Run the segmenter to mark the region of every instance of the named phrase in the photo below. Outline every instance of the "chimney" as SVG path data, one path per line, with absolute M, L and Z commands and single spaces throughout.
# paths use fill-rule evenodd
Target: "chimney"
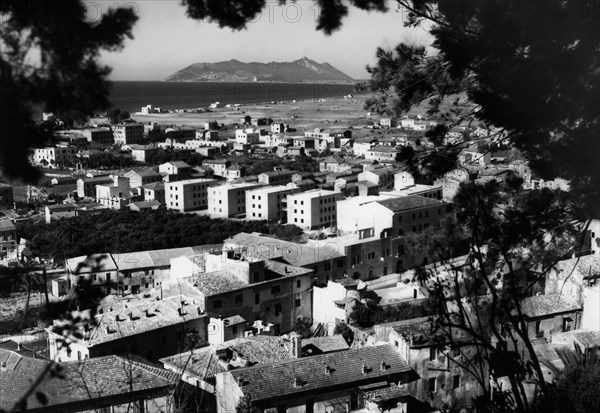
M 295 332 L 291 332 L 293 333 L 290 333 L 290 342 L 291 346 L 290 350 L 292 358 L 296 359 L 301 358 L 302 348 L 302 340 L 300 335 Z
M 330 375 L 331 373 L 331 369 L 329 365 L 326 365 L 325 368 L 325 373 L 326 375 Z
M 300 387 L 302 386 L 302 382 L 300 378 L 296 377 L 294 380 L 294 387 Z
M 17 344 L 17 351 L 20 351 L 18 352 L 22 351 L 22 344 L 23 343 L 19 342 Z
M 365 363 L 363 363 L 362 368 L 362 373 L 363 375 L 367 374 L 367 367 Z
M 387 370 L 387 366 L 385 362 L 386 361 L 381 361 L 380 370 L 383 371 Z

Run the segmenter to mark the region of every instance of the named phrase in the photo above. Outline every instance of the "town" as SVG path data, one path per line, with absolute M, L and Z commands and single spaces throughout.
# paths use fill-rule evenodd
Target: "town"
M 505 144 L 503 130 L 415 113 L 397 119 L 364 112 L 355 96 L 328 99 L 331 105 L 348 106 L 347 116 L 330 113 L 328 122 L 307 117 L 279 119 L 274 109 L 287 105 L 315 107 L 318 102 L 271 102 L 272 113 L 258 106 L 214 103 L 204 111 L 189 111 L 180 125 L 159 121 L 167 111 L 147 105 L 134 114 L 116 110 L 78 126 L 68 126 L 57 116 L 46 112 L 39 124 L 52 129 L 56 142 L 33 150 L 29 161 L 45 173 L 38 186 L 0 183 L 0 262 L 3 267 L 19 269 L 22 279 L 3 292 L 9 305 L 1 312 L 0 347 L 3 381 L 16 388 L 0 397 L 0 409 L 11 411 L 22 402 L 35 411 L 116 411 L 132 402 L 139 412 L 175 411 L 187 402 L 199 411 L 226 413 L 259 409 L 266 412 L 440 412 L 449 405 L 469 408 L 475 398 L 511 388 L 511 373 L 504 371 L 509 359 L 476 356 L 481 350 L 466 331 L 445 325 L 431 303 L 441 289 L 443 305 L 463 310 L 468 318 L 478 316 L 476 300 L 490 300 L 509 285 L 515 261 L 496 258 L 487 277 L 495 282 L 469 296 L 467 278 L 482 254 L 462 239 L 443 238 L 457 219 L 455 196 L 466 183 L 484 185 L 518 177 L 518 191 L 570 191 L 567 179 L 547 181 L 536 176 L 521 153 Z M 600 344 L 599 220 L 578 223 L 588 235 L 586 247 L 564 253 L 555 265 L 524 271 L 521 280 L 537 286 L 519 299 L 525 325 L 519 325 L 528 341 L 507 333 L 511 320 L 499 320 L 490 342 L 506 354 L 533 352 L 545 364 L 560 362 L 560 352 L 575 348 L 594 356 Z M 55 230 L 76 245 L 95 234 L 94 224 L 118 237 L 119 228 L 102 225 L 117 216 L 151 223 L 152 217 L 180 217 L 207 222 L 205 233 L 181 234 L 159 248 L 95 249 L 90 238 L 82 255 L 66 250 L 44 254 L 51 247 L 25 234 Z M 409 169 L 407 153 L 426 154 L 440 145 L 457 151 L 457 167 L 429 183 Z M 48 306 L 69 308 L 61 317 L 37 317 Z M 524 393 L 534 398 L 538 383 L 523 378 Z M 221 225 L 230 221 L 243 230 L 221 236 Z M 453 248 L 449 254 L 430 247 L 433 239 Z M 69 227 L 86 221 L 83 233 L 69 234 Z M 143 230 L 156 240 L 164 238 L 151 225 Z M 55 362 L 61 367 L 62 379 L 48 373 Z M 26 392 L 34 381 L 44 396 Z M 195 122 L 202 127 L 184 125 L 193 115 Z M 556 372 L 543 366 L 545 376 Z M 251 230 L 268 226 L 276 231 Z M 88 298 L 72 299 L 83 291 Z

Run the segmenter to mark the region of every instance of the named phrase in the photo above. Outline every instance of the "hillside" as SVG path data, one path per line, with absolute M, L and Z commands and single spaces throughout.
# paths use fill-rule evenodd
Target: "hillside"
M 172 82 L 314 82 L 318 83 L 325 82 L 337 82 L 352 83 L 353 79 L 328 63 L 319 63 L 304 57 L 292 62 L 274 62 L 264 63 L 254 62 L 246 63 L 233 59 L 228 61 L 213 63 L 195 63 L 176 72 L 164 80 Z

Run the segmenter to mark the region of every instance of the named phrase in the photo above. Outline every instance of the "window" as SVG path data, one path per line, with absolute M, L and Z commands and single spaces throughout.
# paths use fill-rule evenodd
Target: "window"
M 242 294 L 238 294 L 236 295 L 235 295 L 234 299 L 234 303 L 239 304 L 239 303 L 243 303 L 243 296 Z
M 221 308 L 223 303 L 222 304 L 222 299 L 215 299 L 213 302 L 213 308 Z
M 274 308 L 275 312 L 275 316 L 279 316 L 281 312 L 282 308 L 281 304 L 280 303 L 276 303 Z
M 277 285 L 273 285 L 271 288 L 271 294 L 276 294 L 280 293 L 281 289 L 281 287 L 278 283 Z
M 437 359 L 438 354 L 438 350 L 436 348 L 432 347 L 430 348 L 429 357 L 429 361 L 433 361 Z
M 338 260 L 337 263 L 337 268 L 343 268 L 344 264 L 345 263 L 341 260 Z
M 232 334 L 235 334 L 233 335 L 237 334 L 237 325 L 233 325 L 235 326 L 232 326 Z
M 562 331 L 567 332 L 565 331 L 570 331 L 572 327 L 572 319 L 569 317 L 564 317 L 563 320 L 563 324 Z
M 260 295 L 261 294 L 257 293 L 255 295 L 255 304 L 259 304 L 260 302 Z
M 460 387 L 460 375 L 454 375 L 453 378 L 453 389 L 456 389 Z
M 428 389 L 430 393 L 436 393 L 437 389 L 436 388 L 436 378 L 430 378 L 428 381 Z
M 301 288 L 301 280 L 297 280 L 296 283 L 296 288 Z
M 297 298 L 296 300 L 295 298 L 295 307 L 300 307 L 301 305 L 301 299 Z
M 112 274 L 108 273 L 106 275 L 106 281 L 109 282 L 110 280 L 111 275 Z
M 331 270 L 331 264 L 330 262 L 326 262 L 324 265 L 324 270 L 327 271 Z

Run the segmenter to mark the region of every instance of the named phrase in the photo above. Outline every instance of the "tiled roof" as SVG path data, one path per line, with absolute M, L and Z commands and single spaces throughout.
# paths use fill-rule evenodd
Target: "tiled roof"
M 0 219 L 0 231 L 12 231 L 16 230 L 16 228 L 12 221 L 5 219 Z
M 233 315 L 235 316 L 228 317 L 223 319 L 223 321 L 226 326 L 235 325 L 246 323 L 246 321 L 242 316 L 238 315 Z
M 557 294 L 542 295 L 524 298 L 521 302 L 521 309 L 524 315 L 530 318 L 535 318 L 560 313 L 577 311 L 582 309 L 581 305 L 563 295 L 557 293 Z
M 345 340 L 340 334 L 331 336 L 317 337 L 307 338 L 302 340 L 302 344 L 303 356 L 305 349 L 308 350 L 310 346 L 316 347 L 321 353 L 325 353 L 345 350 L 349 350 L 349 346 Z
M 141 201 L 132 203 L 131 205 L 134 205 L 141 210 L 144 209 L 148 209 L 155 208 L 161 206 L 160 202 L 156 200 L 150 200 L 146 201 Z
M 213 347 L 206 347 L 178 354 L 168 357 L 160 359 L 159 361 L 165 364 L 173 367 L 179 371 L 183 371 L 185 368 L 185 372 L 194 376 L 202 380 L 206 380 L 215 377 L 217 373 L 223 372 L 227 370 L 223 363 L 221 363 L 216 355 Z
M 300 393 L 311 392 L 325 393 L 331 388 L 352 387 L 382 380 L 404 373 L 409 373 L 411 369 L 406 362 L 391 345 L 381 345 L 352 350 L 344 351 L 285 361 L 260 365 L 234 370 L 224 374 L 231 374 L 238 383 L 242 382 L 241 389 L 244 395 L 250 396 L 253 401 L 267 400 L 276 397 L 282 398 Z M 363 366 L 367 368 L 363 373 Z M 325 370 L 329 367 L 329 373 Z
M 552 335 L 552 340 L 558 342 L 572 342 L 576 341 L 585 348 L 591 348 L 595 347 L 600 346 L 600 331 L 595 331 L 575 330 L 573 331 L 563 332 Z
M 288 346 L 289 342 L 280 337 L 272 336 L 258 335 L 242 339 L 232 340 L 222 344 L 231 349 L 251 364 L 260 364 L 271 363 L 279 361 L 288 360 L 292 358 L 289 347 Z
M 444 202 L 437 200 L 415 195 L 407 196 L 377 201 L 379 204 L 389 209 L 394 212 L 426 207 L 431 206 L 440 205 L 444 205 Z
M 82 181 L 87 183 L 88 182 L 97 182 L 108 183 L 113 182 L 113 179 L 108 176 L 99 176 L 101 177 L 85 178 L 81 178 Z
M 142 188 L 152 190 L 164 189 L 164 182 L 160 181 L 162 182 L 154 182 L 147 184 L 141 186 Z
M 300 267 L 285 263 L 273 260 L 265 260 L 265 269 L 272 271 L 283 276 L 308 274 L 312 272 L 312 270 L 306 268 Z
M 396 148 L 395 148 L 388 146 L 375 146 L 366 151 L 369 152 L 390 153 L 395 153 L 400 151 Z
M 139 334 L 203 317 L 200 307 L 183 296 L 179 296 L 145 303 L 129 308 L 125 307 L 114 311 L 109 311 L 96 315 L 96 325 L 90 325 L 88 331 L 84 333 L 84 344 L 89 347 L 122 338 Z M 179 312 L 182 308 L 184 313 Z
M 192 283 L 206 296 L 211 296 L 236 290 L 248 285 L 233 274 L 225 270 L 211 272 L 198 274 L 192 277 Z
M 116 270 L 116 265 L 111 255 L 107 253 L 102 253 L 98 254 L 92 254 L 85 256 L 81 256 L 68 259 L 66 263 L 67 268 L 74 274 L 90 272 L 107 271 Z
M 167 163 L 178 168 L 189 168 L 190 166 L 190 165 L 183 161 L 172 161 Z
M 135 358 L 130 359 L 113 355 L 57 365 L 52 362 L 19 357 L 12 352 L 0 350 L 0 359 L 11 361 L 11 368 L 0 372 L 0 409 L 4 411 L 21 410 L 18 404 L 24 397 L 26 401 L 25 409 L 30 410 L 43 408 L 47 411 L 69 411 L 77 403 L 78 408 L 93 410 L 115 403 L 113 398 L 134 392 L 142 397 L 164 396 L 174 388 L 179 376 L 175 373 L 151 366 L 141 359 Z M 47 401 L 43 405 L 41 401 L 42 397 Z M 34 385 L 36 391 L 30 391 Z M 38 398 L 38 394 L 44 395 Z

